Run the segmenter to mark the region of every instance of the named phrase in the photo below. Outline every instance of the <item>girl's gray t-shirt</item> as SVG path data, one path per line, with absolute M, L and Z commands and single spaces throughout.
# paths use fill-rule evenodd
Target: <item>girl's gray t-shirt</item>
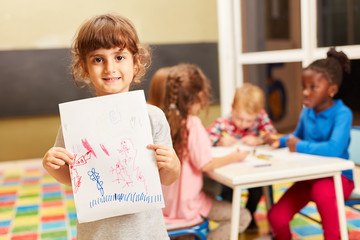
M 77 240 L 126 240 L 169 240 L 161 208 L 159 209 L 152 209 L 147 211 L 104 219 L 92 222 L 77 224 Z M 151 125 L 153 140 L 154 144 L 158 144 L 172 146 L 170 130 L 167 120 L 163 112 L 158 108 L 151 105 L 147 105 L 148 113 Z M 56 147 L 65 147 L 62 131 L 60 127 L 55 144 Z

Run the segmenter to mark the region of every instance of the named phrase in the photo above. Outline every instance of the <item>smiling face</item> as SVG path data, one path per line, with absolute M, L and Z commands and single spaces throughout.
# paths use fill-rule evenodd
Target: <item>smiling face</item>
M 338 89 L 337 85 L 331 83 L 325 78 L 324 78 L 322 74 L 318 72 L 313 70 L 308 69 L 303 71 L 302 76 L 302 83 L 303 91 L 302 89 L 303 99 L 303 103 L 306 107 L 310 108 L 314 108 L 316 113 L 320 112 L 332 106 L 333 105 L 332 96 L 336 94 Z
M 121 49 L 116 47 L 108 49 L 102 48 L 93 51 L 87 54 L 84 69 L 92 84 L 98 96 L 120 93 L 129 91 L 130 84 L 132 83 L 134 77 L 136 65 L 134 65 L 133 56 L 128 49 Z

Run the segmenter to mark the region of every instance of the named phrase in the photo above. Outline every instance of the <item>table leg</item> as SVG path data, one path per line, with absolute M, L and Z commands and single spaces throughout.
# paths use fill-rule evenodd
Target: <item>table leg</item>
M 334 178 L 334 182 L 335 186 L 336 197 L 338 209 L 339 222 L 341 234 L 341 239 L 344 240 L 348 240 L 347 226 L 346 222 L 345 209 L 343 194 L 342 183 L 341 178 L 341 174 L 337 174 L 332 178 Z
M 263 194 L 265 198 L 265 202 L 267 210 L 269 211 L 271 208 L 273 204 L 273 199 L 272 201 L 273 197 L 272 194 L 269 189 L 269 186 L 263 186 L 262 188 Z
M 262 188 L 263 194 L 265 198 L 265 202 L 267 211 L 268 213 L 271 208 L 273 204 L 273 198 L 272 191 L 270 191 L 269 186 L 263 186 Z M 270 221 L 266 221 L 269 231 L 269 234 L 271 234 L 272 230 L 270 225 L 269 222 Z
M 237 186 L 235 186 L 233 190 L 232 208 L 231 225 L 231 232 L 230 239 L 233 240 L 238 240 L 238 233 L 240 221 L 240 213 L 241 195 L 241 188 Z

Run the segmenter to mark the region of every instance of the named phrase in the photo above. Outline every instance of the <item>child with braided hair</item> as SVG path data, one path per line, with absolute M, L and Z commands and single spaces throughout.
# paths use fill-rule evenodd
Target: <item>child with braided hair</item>
M 226 156 L 219 158 L 212 158 L 211 153 L 211 143 L 207 133 L 199 118 L 196 115 L 200 110 L 208 105 L 209 101 L 209 95 L 210 86 L 207 78 L 199 67 L 195 65 L 182 63 L 167 69 L 167 75 L 153 78 L 150 88 L 150 93 L 158 90 L 158 94 L 149 94 L 160 96 L 165 90 L 164 103 L 159 105 L 164 111 L 169 123 L 171 130 L 171 135 L 175 150 L 181 162 L 181 170 L 180 177 L 171 185 L 167 186 L 163 186 L 163 192 L 165 203 L 165 207 L 163 211 L 166 224 L 177 224 L 195 222 L 201 220 L 202 217 L 219 222 L 219 227 L 209 233 L 207 239 L 226 240 L 230 238 L 231 203 L 227 201 L 220 201 L 212 198 L 203 191 L 203 173 L 224 165 L 235 162 L 242 161 L 248 153 L 247 151 L 235 151 Z M 251 215 L 247 209 L 241 208 L 239 232 L 243 232 L 251 221 Z M 149 104 L 158 102 L 150 96 Z M 154 90 L 153 86 L 164 86 L 166 80 L 166 87 L 159 87 Z M 164 84 L 158 83 L 156 84 L 155 80 Z
M 342 52 L 337 51 L 331 47 L 327 53 L 327 58 L 314 61 L 307 67 L 303 71 L 301 79 L 303 88 L 302 92 L 304 108 L 301 113 L 299 122 L 294 132 L 278 139 L 275 135 L 267 135 L 268 140 L 272 141 L 281 147 L 287 146 L 291 152 L 298 152 L 331 157 L 349 158 L 348 148 L 350 141 L 350 131 L 352 123 L 352 111 L 339 99 L 332 99 L 337 93 L 342 83 L 343 71 L 350 72 L 350 62 L 347 56 Z M 335 189 L 333 179 L 329 177 L 320 179 L 302 181 L 294 183 L 268 213 L 268 218 L 276 240 L 291 239 L 291 234 L 289 223 L 295 214 L 301 210 L 309 201 L 314 201 L 322 220 L 322 225 L 325 240 L 334 239 L 340 239 L 338 213 L 336 201 Z M 342 171 L 342 183 L 344 198 L 347 198 L 351 193 L 354 187 L 352 170 Z

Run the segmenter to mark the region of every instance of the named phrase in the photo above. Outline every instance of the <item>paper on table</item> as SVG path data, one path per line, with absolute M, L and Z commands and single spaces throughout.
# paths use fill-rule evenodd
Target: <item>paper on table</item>
M 154 157 L 154 152 L 146 147 L 149 143 L 153 143 L 150 123 L 143 91 L 130 92 L 92 98 L 59 104 L 63 132 L 66 148 L 76 156 L 74 162 L 70 167 L 71 177 L 77 215 L 79 222 L 88 222 L 115 216 L 143 211 L 153 208 L 164 208 L 161 186 L 157 167 Z
M 261 158 L 260 159 L 259 155 L 265 154 L 261 152 L 256 152 L 258 153 L 254 156 L 252 153 L 252 149 L 255 147 L 243 146 L 239 146 L 239 149 L 243 150 L 247 150 L 250 152 L 249 153 L 245 159 L 241 162 L 238 163 L 245 164 L 243 163 L 254 165 L 269 163 L 269 161 Z M 226 147 L 218 146 L 220 147 L 212 147 L 211 152 L 212 150 L 212 157 L 221 157 L 231 153 L 232 152 L 237 150 L 238 146 L 234 146 Z M 236 163 L 231 163 L 234 164 L 238 164 Z

